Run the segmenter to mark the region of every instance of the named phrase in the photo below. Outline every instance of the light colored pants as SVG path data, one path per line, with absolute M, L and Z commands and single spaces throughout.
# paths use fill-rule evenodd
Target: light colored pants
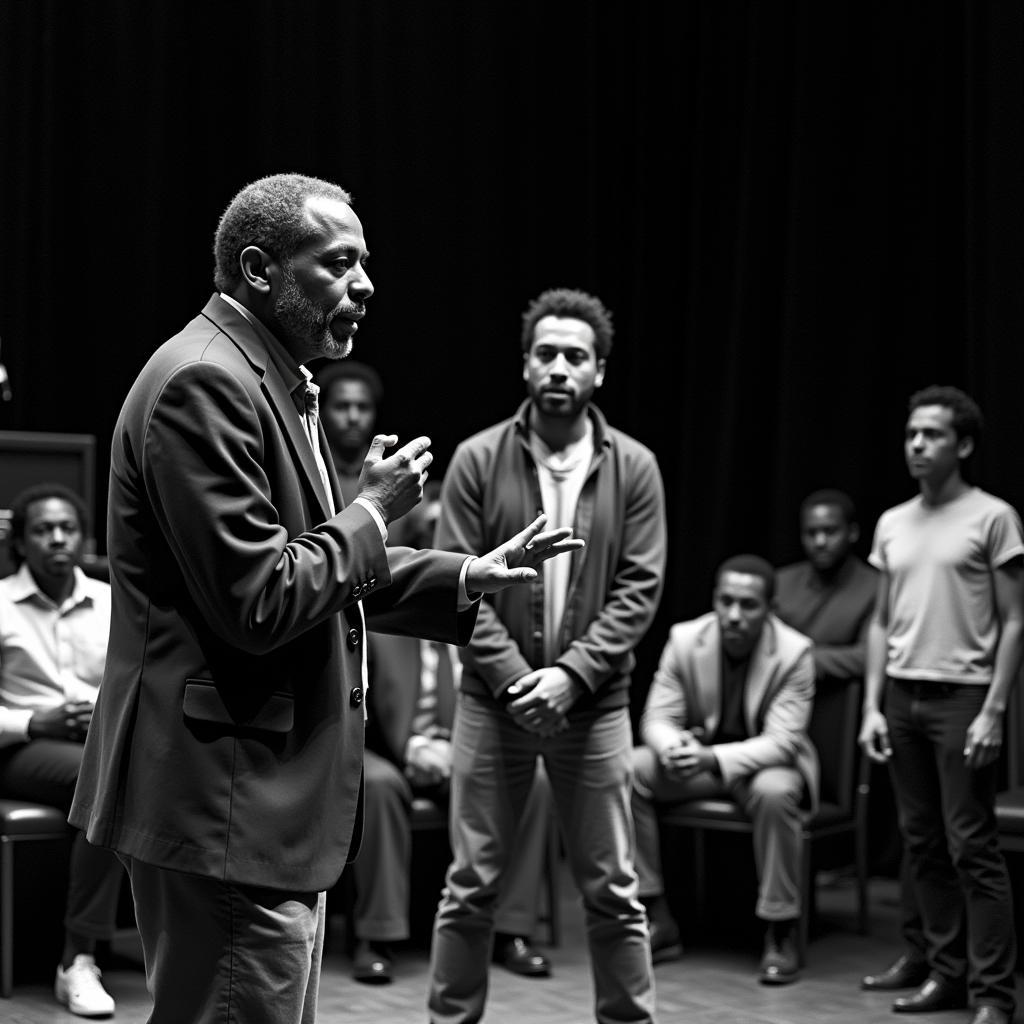
M 408 817 L 414 790 L 396 765 L 368 749 L 364 755 L 364 802 L 363 835 L 359 854 L 352 865 L 356 894 L 354 913 L 355 933 L 358 939 L 387 942 L 409 938 L 409 907 L 412 836 Z M 538 765 L 536 781 L 528 798 L 511 863 L 502 887 L 495 914 L 496 931 L 532 938 L 536 924 L 538 899 L 552 815 L 550 787 L 544 769 Z M 447 795 L 437 795 L 437 802 L 447 803 Z
M 142 939 L 148 988 L 155 1002 L 149 1024 L 313 1024 L 315 1019 L 325 920 L 325 895 L 235 885 L 191 874 L 154 867 L 130 857 L 122 858 L 131 880 L 139 931 Z
M 644 1024 L 653 1020 L 655 1002 L 646 914 L 638 899 L 633 857 L 634 842 L 630 800 L 632 767 L 630 718 L 627 707 L 578 717 L 556 737 L 540 738 L 518 727 L 504 709 L 486 700 L 461 693 L 455 721 L 451 816 L 453 857 L 434 927 L 429 1015 L 434 1024 L 473 1024 L 484 1014 L 494 910 L 540 756 L 543 760 L 561 824 L 571 870 L 582 895 L 595 992 L 596 1019 L 603 1024 Z
M 656 805 L 660 803 L 674 803 L 719 797 L 732 797 L 743 808 L 753 823 L 753 845 L 759 881 L 759 892 L 756 915 L 763 920 L 789 920 L 800 916 L 800 870 L 802 847 L 802 823 L 801 804 L 805 791 L 803 779 L 796 769 L 783 766 L 767 768 L 727 786 L 721 779 L 706 772 L 680 780 L 671 779 L 664 772 L 653 750 L 647 746 L 634 749 L 634 773 L 633 808 L 637 842 L 636 864 L 640 882 L 639 893 L 644 898 L 661 895 L 664 889 Z

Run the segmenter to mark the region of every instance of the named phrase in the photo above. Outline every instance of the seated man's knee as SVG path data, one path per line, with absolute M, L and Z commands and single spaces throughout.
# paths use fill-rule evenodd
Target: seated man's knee
M 750 803 L 752 808 L 763 813 L 790 815 L 797 812 L 804 792 L 803 782 L 795 772 L 766 769 L 752 776 L 750 782 Z
M 638 746 L 633 748 L 633 787 L 634 793 L 647 799 L 652 799 L 653 790 L 660 768 L 659 761 L 653 749 L 647 746 Z

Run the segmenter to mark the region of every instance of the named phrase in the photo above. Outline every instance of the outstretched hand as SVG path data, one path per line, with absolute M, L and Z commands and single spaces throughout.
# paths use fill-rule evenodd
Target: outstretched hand
M 567 527 L 541 532 L 547 516 L 541 515 L 522 531 L 487 554 L 473 559 L 467 568 L 466 587 L 469 593 L 494 593 L 512 585 L 526 583 L 535 578 L 539 567 L 549 558 L 583 548 L 584 540 L 572 537 L 572 529 Z

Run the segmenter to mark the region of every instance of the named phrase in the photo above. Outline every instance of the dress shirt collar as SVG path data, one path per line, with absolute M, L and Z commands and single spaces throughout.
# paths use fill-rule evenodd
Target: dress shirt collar
M 9 595 L 12 602 L 17 603 L 34 599 L 52 607 L 57 607 L 56 603 L 40 589 L 27 564 L 23 562 L 12 578 Z M 77 566 L 73 566 L 74 583 L 70 596 L 60 607 L 62 609 L 71 608 L 84 603 L 92 603 L 94 596 L 93 581 Z
M 593 430 L 593 440 L 595 451 L 612 447 L 607 421 L 599 410 L 594 404 L 589 404 L 587 411 Z M 514 417 L 515 427 L 517 431 L 524 440 L 528 441 L 531 432 L 530 423 L 530 415 L 532 408 L 532 401 L 528 399 L 521 404 Z

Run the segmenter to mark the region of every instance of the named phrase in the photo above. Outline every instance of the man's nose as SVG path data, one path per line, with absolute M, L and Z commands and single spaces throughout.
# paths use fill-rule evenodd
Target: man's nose
M 364 301 L 374 294 L 374 287 L 363 265 L 359 264 L 355 272 L 349 285 L 349 292 L 360 301 Z
M 56 527 L 51 531 L 50 540 L 51 545 L 63 545 L 66 541 L 66 533 L 61 527 Z
M 553 377 L 564 378 L 568 376 L 568 363 L 563 354 L 559 353 L 553 360 L 551 364 L 549 374 Z

